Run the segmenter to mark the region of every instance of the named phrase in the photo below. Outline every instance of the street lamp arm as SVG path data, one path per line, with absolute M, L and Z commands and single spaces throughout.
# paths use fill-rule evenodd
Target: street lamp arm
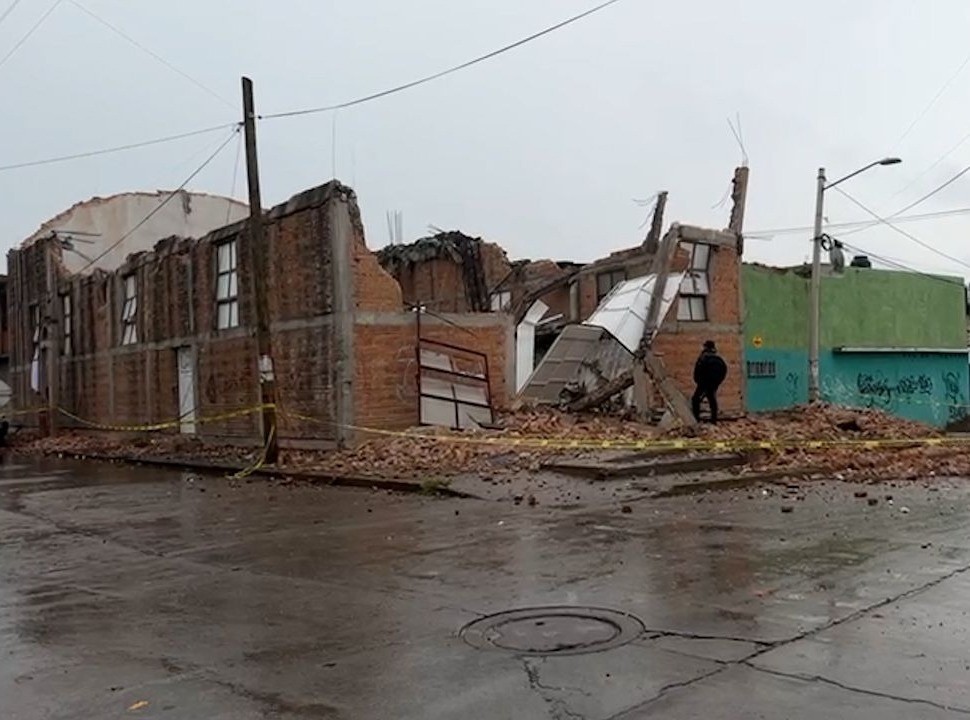
M 873 162 L 833 182 L 824 185 L 823 190 L 827 190 L 832 188 L 851 178 L 879 165 L 890 165 L 897 164 L 902 161 L 898 158 L 892 157 L 888 157 Z

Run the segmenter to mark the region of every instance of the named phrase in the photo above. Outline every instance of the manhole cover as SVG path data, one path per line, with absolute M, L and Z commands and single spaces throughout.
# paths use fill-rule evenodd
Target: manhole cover
M 486 649 L 499 649 L 523 655 L 564 655 L 594 652 L 615 648 L 631 641 L 644 631 L 644 625 L 634 616 L 609 609 L 569 606 L 554 606 L 513 610 L 481 618 L 465 626 L 460 633 L 463 639 L 474 647 Z

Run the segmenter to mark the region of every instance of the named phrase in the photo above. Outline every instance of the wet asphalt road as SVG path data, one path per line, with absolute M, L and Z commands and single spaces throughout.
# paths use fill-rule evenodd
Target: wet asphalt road
M 631 501 L 628 513 L 608 497 L 564 508 L 397 495 L 361 490 L 241 483 L 150 469 L 9 459 L 0 468 L 0 716 L 3 720 L 134 718 L 158 719 L 471 718 L 944 718 L 970 715 L 970 483 L 951 483 L 934 492 L 918 486 L 867 488 L 868 498 L 854 497 L 860 487 L 824 483 L 794 502 L 750 487 L 710 496 Z M 514 607 L 598 606 L 634 615 L 643 624 L 629 637 L 614 637 L 600 653 L 525 655 L 495 647 L 475 648 L 458 634 L 463 625 Z M 558 650 L 609 640 L 611 625 L 554 616 L 481 633 L 479 643 Z

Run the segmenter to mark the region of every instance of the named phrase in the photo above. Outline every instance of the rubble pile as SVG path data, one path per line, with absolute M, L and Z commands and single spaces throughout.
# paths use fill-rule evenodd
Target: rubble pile
M 800 407 L 787 411 L 750 417 L 701 430 L 704 438 L 722 440 L 842 441 L 847 440 L 914 440 L 943 436 L 936 428 L 899 418 L 877 410 L 847 408 L 822 404 Z M 815 449 L 800 447 L 782 448 L 756 464 L 758 468 L 813 468 L 839 478 L 864 481 L 882 479 L 907 480 L 928 479 L 933 477 L 970 475 L 970 446 L 942 446 L 904 445 L 871 448 L 844 446 Z
M 718 440 L 794 440 L 801 441 L 858 439 L 862 440 L 883 439 L 905 439 L 935 437 L 942 434 L 933 427 L 899 418 L 878 410 L 866 409 L 855 409 L 823 404 L 801 406 L 785 411 L 755 415 L 713 426 L 702 426 L 701 434 L 705 439 Z M 675 430 L 668 435 L 678 435 L 680 431 Z
M 217 444 L 206 444 L 195 438 L 157 433 L 138 436 L 134 438 L 111 434 L 82 431 L 62 430 L 54 437 L 39 437 L 32 435 L 23 435 L 12 439 L 11 444 L 17 451 L 25 454 L 58 455 L 68 457 L 90 457 L 139 459 L 162 458 L 169 460 L 200 460 L 215 463 L 236 464 L 251 461 L 257 453 L 253 448 L 244 448 Z

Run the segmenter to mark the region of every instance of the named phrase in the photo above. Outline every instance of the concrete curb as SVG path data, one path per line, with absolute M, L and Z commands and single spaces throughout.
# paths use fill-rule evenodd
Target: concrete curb
M 472 494 L 452 489 L 446 486 L 436 486 L 432 489 L 421 483 L 405 480 L 346 475 L 272 467 L 263 467 L 252 471 L 251 475 L 268 478 L 300 480 L 312 484 L 324 484 L 333 486 L 377 489 L 416 494 L 441 496 L 468 499 L 482 499 Z M 144 457 L 121 455 L 78 453 L 56 453 L 73 459 L 124 463 L 131 465 L 143 465 L 210 474 L 236 473 L 245 470 L 246 466 L 210 461 Z M 14 453 L 26 456 L 34 456 L 34 454 L 19 452 L 14 448 L 10 448 Z M 49 457 L 55 454 L 45 454 Z

